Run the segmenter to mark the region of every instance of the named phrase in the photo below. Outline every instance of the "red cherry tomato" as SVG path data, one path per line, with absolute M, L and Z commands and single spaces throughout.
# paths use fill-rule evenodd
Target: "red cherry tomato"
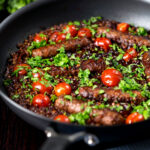
M 51 35 L 50 40 L 54 41 L 55 42 L 57 38 L 60 34 L 60 33 L 56 31 L 57 32 L 55 32 Z
M 76 36 L 77 32 L 76 26 L 74 25 L 68 25 L 64 27 L 64 33 L 67 33 L 65 34 L 70 33 L 71 36 L 74 37 Z
M 52 89 L 52 87 L 51 86 L 47 87 L 43 84 L 41 82 L 37 81 L 38 82 L 34 82 L 32 85 L 32 87 L 33 91 L 37 91 L 42 94 L 46 93 L 45 92 L 49 94 L 51 93 Z
M 55 120 L 66 123 L 70 123 L 70 121 L 68 117 L 64 115 L 59 115 L 55 117 L 54 120 Z
M 137 122 L 145 120 L 144 119 L 143 115 L 138 113 L 139 112 L 134 112 L 130 114 L 126 119 L 126 124 L 131 124 Z
M 86 28 L 81 28 L 78 32 L 78 36 L 81 37 L 87 36 L 85 37 L 90 38 L 92 35 L 90 29 Z
M 32 105 L 33 104 L 35 106 L 44 107 L 48 106 L 50 102 L 50 98 L 47 96 L 43 94 L 39 94 L 33 97 Z
M 104 71 L 103 72 L 101 76 L 101 79 L 104 85 L 111 87 L 117 86 L 122 78 L 122 75 L 118 70 L 114 69 L 107 69 Z
M 36 34 L 34 38 L 34 41 L 37 42 L 37 43 L 42 41 L 45 40 L 47 41 L 47 37 L 45 36 L 40 36 L 40 34 Z
M 56 42 L 65 41 L 66 39 L 66 34 L 62 33 L 58 35 L 56 39 Z
M 135 49 L 133 48 L 128 49 L 127 51 L 132 57 L 133 58 L 137 57 L 137 53 Z
M 135 49 L 133 48 L 131 48 L 127 50 L 123 57 L 123 59 L 127 62 L 133 58 L 137 57 L 137 53 Z
M 121 23 L 117 25 L 117 30 L 123 32 L 124 32 L 128 31 L 129 25 L 130 24 L 125 23 Z
M 35 73 L 32 73 L 33 77 L 35 78 L 39 78 L 39 80 L 41 76 L 39 72 Z
M 44 72 L 39 68 L 38 67 L 38 72 L 33 72 L 32 74 L 34 78 L 36 78 L 40 79 L 44 74 Z
M 100 47 L 104 49 L 105 53 L 106 52 L 108 51 L 110 47 L 108 46 L 112 44 L 110 40 L 107 38 L 101 37 L 103 38 L 96 38 L 95 43 L 95 45 Z
M 65 95 L 70 95 L 71 93 L 71 86 L 68 84 L 64 82 L 57 84 L 54 89 L 55 91 L 56 96 Z
M 17 72 L 20 74 L 18 75 L 25 75 L 27 73 L 27 69 L 31 69 L 31 67 L 27 64 L 19 64 L 14 67 L 14 71 L 19 70 L 21 71 Z
M 123 57 L 123 59 L 127 62 L 131 60 L 132 58 L 132 57 L 129 53 L 125 53 Z

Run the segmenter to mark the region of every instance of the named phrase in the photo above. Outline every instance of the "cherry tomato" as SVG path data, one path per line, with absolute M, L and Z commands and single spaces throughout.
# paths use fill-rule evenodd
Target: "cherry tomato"
M 65 95 L 70 95 L 71 93 L 71 86 L 68 84 L 64 82 L 57 84 L 54 89 L 55 91 L 56 96 Z
M 107 38 L 101 37 L 103 38 L 96 38 L 95 43 L 95 45 L 100 47 L 104 49 L 105 53 L 106 52 L 108 51 L 110 47 L 108 46 L 112 44 L 110 40 Z
M 50 94 L 52 90 L 52 87 L 50 86 L 47 87 L 39 81 L 35 82 L 32 84 L 32 87 L 33 91 L 37 91 L 42 94 L 46 93 L 45 92 Z
M 133 58 L 137 57 L 137 53 L 135 49 L 133 48 L 128 49 L 127 51 L 132 57 Z
M 90 38 L 92 35 L 90 29 L 86 28 L 81 28 L 78 32 L 78 36 L 81 37 L 87 36 L 85 37 Z
M 48 105 L 50 102 L 50 98 L 47 96 L 43 94 L 39 94 L 33 97 L 32 105 L 33 104 L 35 106 L 44 107 L 48 106 Z
M 77 32 L 76 26 L 74 25 L 68 25 L 64 27 L 64 33 L 67 33 L 65 34 L 70 33 L 71 36 L 74 37 L 76 36 Z
M 66 39 L 66 34 L 62 33 L 58 35 L 56 39 L 56 42 L 65 41 Z
M 47 40 L 47 37 L 45 36 L 40 36 L 40 34 L 36 34 L 34 38 L 35 43 L 36 42 L 40 42 L 44 40 L 48 41 Z
M 27 64 L 19 64 L 14 67 L 14 71 L 19 70 L 17 69 L 21 70 L 17 73 L 19 73 L 19 75 L 24 75 L 28 72 L 25 70 L 30 69 L 32 68 Z
M 125 53 L 123 57 L 123 59 L 127 62 L 131 60 L 132 58 L 132 57 L 129 53 Z
M 107 69 L 105 70 L 104 70 L 101 76 L 101 79 L 104 85 L 111 87 L 117 86 L 122 78 L 122 74 L 117 70 L 115 69 Z
M 66 123 L 70 123 L 70 121 L 68 117 L 64 115 L 59 115 L 55 117 L 54 120 L 55 120 Z
M 117 30 L 123 32 L 124 32 L 128 31 L 129 25 L 130 24 L 125 23 L 121 23 L 117 25 Z
M 137 122 L 145 120 L 144 119 L 143 115 L 138 113 L 139 112 L 134 112 L 130 114 L 126 119 L 126 124 L 131 124 Z
M 35 78 L 39 78 L 39 80 L 41 76 L 39 72 L 35 72 L 37 73 L 32 73 L 33 77 Z
M 44 76 L 44 72 L 39 68 L 38 67 L 38 72 L 33 72 L 32 74 L 34 78 L 36 78 L 40 79 L 42 76 L 43 74 Z
M 123 57 L 123 59 L 127 62 L 133 58 L 137 57 L 137 53 L 135 49 L 133 48 L 131 48 L 127 50 Z
M 60 33 L 56 31 L 57 32 L 55 32 L 51 35 L 50 40 L 54 41 L 55 42 L 57 38 L 60 34 Z

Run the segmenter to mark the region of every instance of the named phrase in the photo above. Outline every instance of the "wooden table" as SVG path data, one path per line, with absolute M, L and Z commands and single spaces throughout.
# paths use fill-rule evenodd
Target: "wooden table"
M 33 127 L 22 120 L 18 117 L 6 106 L 2 100 L 0 100 L 0 150 L 37 150 L 42 144 L 45 140 L 46 139 L 45 134 L 41 131 Z

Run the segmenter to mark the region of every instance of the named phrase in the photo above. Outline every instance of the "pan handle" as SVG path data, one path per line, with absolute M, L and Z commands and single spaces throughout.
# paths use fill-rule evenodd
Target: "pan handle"
M 92 147 L 97 145 L 101 142 L 99 140 L 95 135 L 86 133 L 87 132 L 78 132 L 74 134 L 70 135 L 57 134 L 53 129 L 48 129 L 47 131 L 46 129 L 46 134 L 48 138 L 47 139 L 44 143 L 40 149 L 41 150 L 64 150 L 70 145 L 75 142 L 82 141 L 82 140 L 87 144 Z

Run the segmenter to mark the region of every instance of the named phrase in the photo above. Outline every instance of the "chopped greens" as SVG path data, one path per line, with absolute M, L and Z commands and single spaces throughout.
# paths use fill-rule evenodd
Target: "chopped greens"
M 89 87 L 94 86 L 94 82 L 98 82 L 99 84 L 99 80 L 94 78 L 90 79 L 89 77 L 90 75 L 90 71 L 88 69 L 84 70 L 80 69 L 79 74 L 78 72 L 78 76 L 80 80 L 80 86 L 91 86 Z
M 75 114 L 71 114 L 69 117 L 70 121 L 73 122 L 77 122 L 82 125 L 85 125 L 86 124 L 86 120 L 87 120 L 91 117 L 89 116 L 92 111 L 92 108 L 90 107 L 86 107 L 86 109 L 82 112 L 77 113 Z
M 38 56 L 34 57 L 32 57 L 27 59 L 27 64 L 29 64 L 32 68 L 37 67 L 41 67 L 42 68 L 49 65 L 52 65 L 52 62 L 48 59 L 50 58 L 43 59 L 42 57 Z

